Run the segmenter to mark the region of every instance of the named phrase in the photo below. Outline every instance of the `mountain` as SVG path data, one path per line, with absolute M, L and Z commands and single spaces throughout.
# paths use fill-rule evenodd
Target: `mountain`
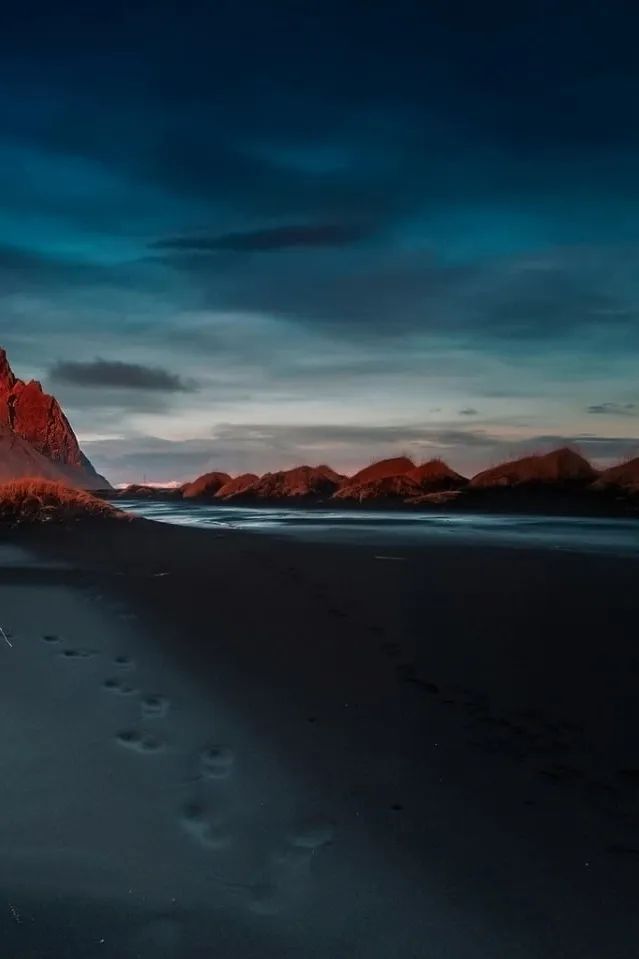
M 0 482 L 6 482 L 17 479 L 36 477 L 48 480 L 67 483 L 66 475 L 63 469 L 46 458 L 29 444 L 5 425 L 0 423 Z
M 320 499 L 329 498 L 338 488 L 343 479 L 327 466 L 312 467 L 305 465 L 288 470 L 267 473 L 239 492 L 226 497 L 229 500 L 270 500 L 311 498 Z
M 32 458 L 33 469 L 37 465 L 40 471 L 34 475 L 42 477 L 59 479 L 68 485 L 84 489 L 107 489 L 111 487 L 106 479 L 98 474 L 81 450 L 71 427 L 56 399 L 45 392 L 37 381 L 25 382 L 15 377 L 8 360 L 5 350 L 0 348 L 0 425 L 28 444 L 32 450 L 55 468 L 56 475 L 52 476 L 43 462 Z M 17 447 L 9 442 L 12 447 L 11 457 L 5 464 L 5 470 L 11 461 L 24 460 L 24 447 L 21 454 L 16 453 Z
M 553 486 L 566 486 L 585 485 L 594 481 L 598 475 L 588 461 L 579 454 L 567 448 L 562 448 L 543 455 L 534 455 L 501 464 L 477 474 L 470 482 L 470 486 L 474 488 L 532 486 L 536 485 Z
M 231 478 L 229 474 L 223 472 L 213 471 L 202 475 L 192 482 L 184 484 L 181 488 L 183 499 L 203 498 L 212 497 L 216 495 L 220 488 L 229 482 Z
M 598 489 L 617 489 L 635 493 L 639 493 L 639 457 L 635 458 L 604 470 L 599 476 L 593 487 Z

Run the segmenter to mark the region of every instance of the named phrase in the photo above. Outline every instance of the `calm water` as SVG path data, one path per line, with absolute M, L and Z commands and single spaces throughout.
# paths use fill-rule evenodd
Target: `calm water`
M 219 529 L 234 529 L 292 536 L 312 540 L 413 546 L 433 540 L 511 546 L 530 546 L 586 552 L 604 552 L 621 555 L 639 555 L 639 520 L 623 519 L 474 514 L 410 513 L 371 511 L 308 510 L 271 507 L 259 508 L 226 507 L 222 505 L 164 502 L 121 501 L 118 505 L 133 513 L 155 520 L 174 524 Z

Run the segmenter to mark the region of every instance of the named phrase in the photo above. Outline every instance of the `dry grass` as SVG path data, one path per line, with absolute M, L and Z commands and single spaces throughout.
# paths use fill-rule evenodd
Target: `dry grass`
M 0 485 L 0 522 L 14 524 L 35 523 L 72 523 L 81 521 L 128 518 L 126 514 L 86 492 L 69 488 L 60 483 L 34 478 L 8 482 Z

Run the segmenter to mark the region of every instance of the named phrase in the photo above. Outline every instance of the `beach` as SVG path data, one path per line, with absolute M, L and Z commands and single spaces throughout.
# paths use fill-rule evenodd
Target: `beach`
M 0 621 L 8 640 L 0 643 L 4 774 L 0 933 L 8 955 L 31 957 L 252 957 L 488 959 L 632 959 L 639 931 L 635 900 L 639 862 L 639 809 L 637 594 L 638 559 L 584 552 L 453 543 L 333 543 L 229 530 L 182 528 L 138 519 L 69 529 L 39 528 L 11 531 L 0 542 Z

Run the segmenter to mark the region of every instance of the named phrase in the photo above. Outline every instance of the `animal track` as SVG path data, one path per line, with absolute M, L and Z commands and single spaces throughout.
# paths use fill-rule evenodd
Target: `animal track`
M 70 648 L 65 648 L 60 654 L 61 657 L 68 659 L 83 659 L 90 658 L 96 654 L 93 651 L 84 649 Z
M 51 644 L 56 644 L 61 641 L 59 636 L 55 634 L 46 634 L 42 636 L 42 640 L 46 643 Z
M 124 730 L 116 735 L 116 741 L 125 748 L 140 753 L 158 753 L 163 747 L 162 742 L 154 736 L 135 730 Z

